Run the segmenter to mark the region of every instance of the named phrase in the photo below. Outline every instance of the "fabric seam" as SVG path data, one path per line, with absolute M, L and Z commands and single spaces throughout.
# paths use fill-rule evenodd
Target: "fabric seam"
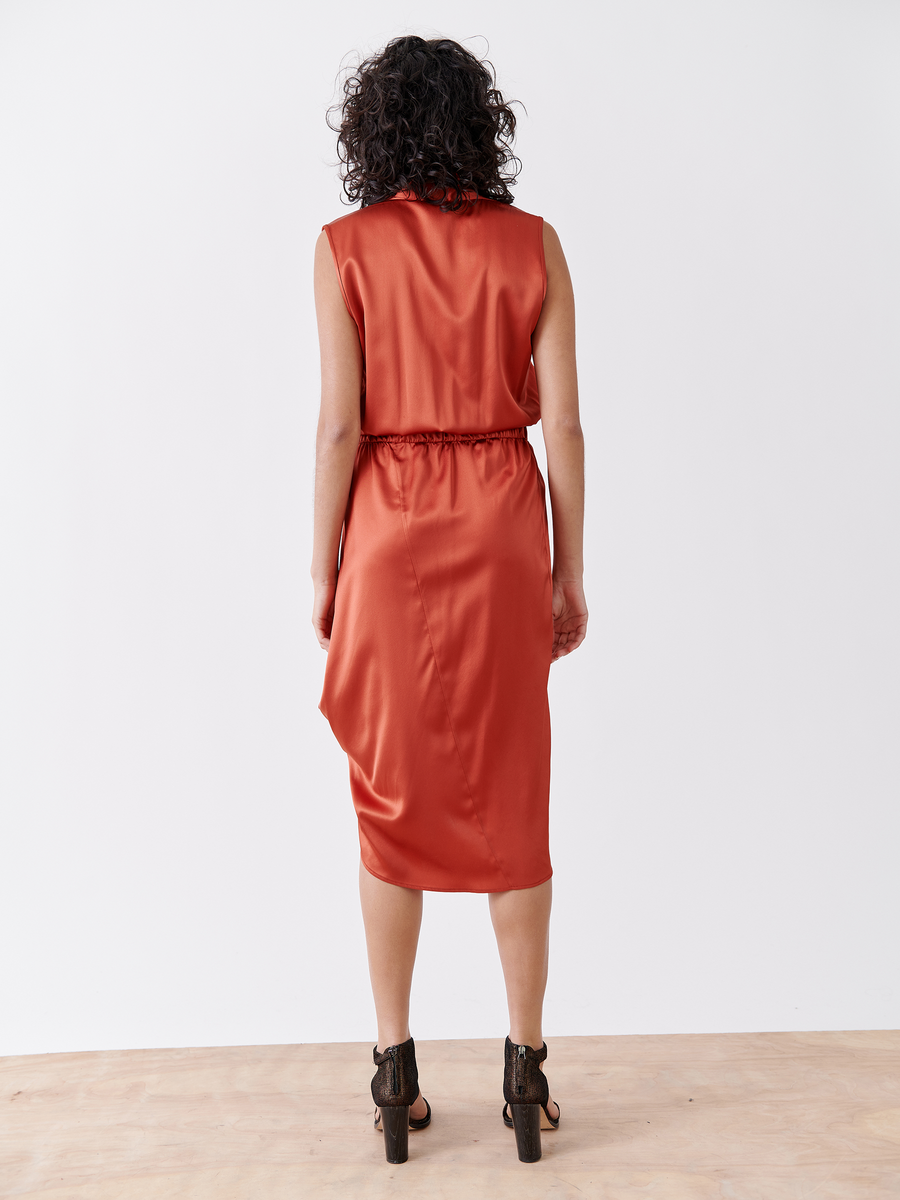
M 396 476 L 401 517 L 408 554 L 415 578 L 437 676 L 444 704 L 449 727 L 473 811 L 486 846 L 500 874 L 507 884 L 507 890 L 511 890 L 508 877 L 494 851 L 484 829 L 483 823 L 472 793 L 472 789 L 459 747 L 431 631 L 426 607 L 410 542 L 403 499 L 402 484 L 395 450 L 391 452 Z

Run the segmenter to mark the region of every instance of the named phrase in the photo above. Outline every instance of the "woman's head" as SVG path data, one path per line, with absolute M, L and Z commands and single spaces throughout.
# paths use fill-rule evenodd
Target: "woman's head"
M 465 191 L 506 203 L 514 201 L 508 185 L 514 181 L 520 164 L 510 148 L 517 120 L 495 84 L 492 68 L 455 41 L 406 36 L 393 39 L 384 49 L 363 62 L 344 84 L 344 101 L 339 105 L 340 125 L 331 125 L 338 133 L 338 149 L 344 167 L 343 188 L 350 201 L 368 205 L 381 201 L 402 189 L 408 189 L 419 198 L 452 210 L 466 205 Z

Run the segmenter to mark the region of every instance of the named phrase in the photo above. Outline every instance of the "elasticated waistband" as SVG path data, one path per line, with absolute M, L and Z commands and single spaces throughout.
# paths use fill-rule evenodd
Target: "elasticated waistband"
M 526 426 L 517 428 L 492 431 L 470 432 L 427 432 L 403 434 L 372 435 L 363 433 L 360 437 L 360 444 L 385 443 L 445 443 L 462 442 L 467 443 L 510 438 L 527 440 Z

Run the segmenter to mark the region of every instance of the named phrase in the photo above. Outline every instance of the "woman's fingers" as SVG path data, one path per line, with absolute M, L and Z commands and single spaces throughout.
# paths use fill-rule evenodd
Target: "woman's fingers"
M 313 617 L 313 623 L 317 639 L 321 647 L 327 652 L 330 645 L 330 636 L 325 633 L 319 623 Z
M 334 613 L 334 606 L 335 584 L 317 586 L 316 588 L 312 618 L 312 623 L 320 646 L 327 651 L 329 649 Z
M 320 646 L 327 651 L 329 649 L 331 630 L 331 621 L 323 618 L 320 614 L 314 613 L 312 619 L 312 623 Z
M 554 632 L 551 662 L 575 650 L 585 638 L 587 625 L 588 613 L 581 581 L 570 581 L 554 582 L 553 595 L 553 620 Z
M 568 654 L 575 650 L 583 642 L 586 632 L 586 618 L 572 627 L 554 630 L 554 638 L 551 661 Z

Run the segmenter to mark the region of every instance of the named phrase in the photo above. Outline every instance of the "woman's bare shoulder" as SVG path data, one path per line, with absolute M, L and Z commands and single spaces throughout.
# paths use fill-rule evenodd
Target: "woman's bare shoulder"
M 542 225 L 545 256 L 551 256 L 555 259 L 565 261 L 561 243 L 556 230 L 545 218 Z
M 544 219 L 543 226 L 543 240 L 544 256 L 549 290 L 555 293 L 561 290 L 565 293 L 569 292 L 571 288 L 571 280 L 567 262 L 559 237 L 554 227 Z

